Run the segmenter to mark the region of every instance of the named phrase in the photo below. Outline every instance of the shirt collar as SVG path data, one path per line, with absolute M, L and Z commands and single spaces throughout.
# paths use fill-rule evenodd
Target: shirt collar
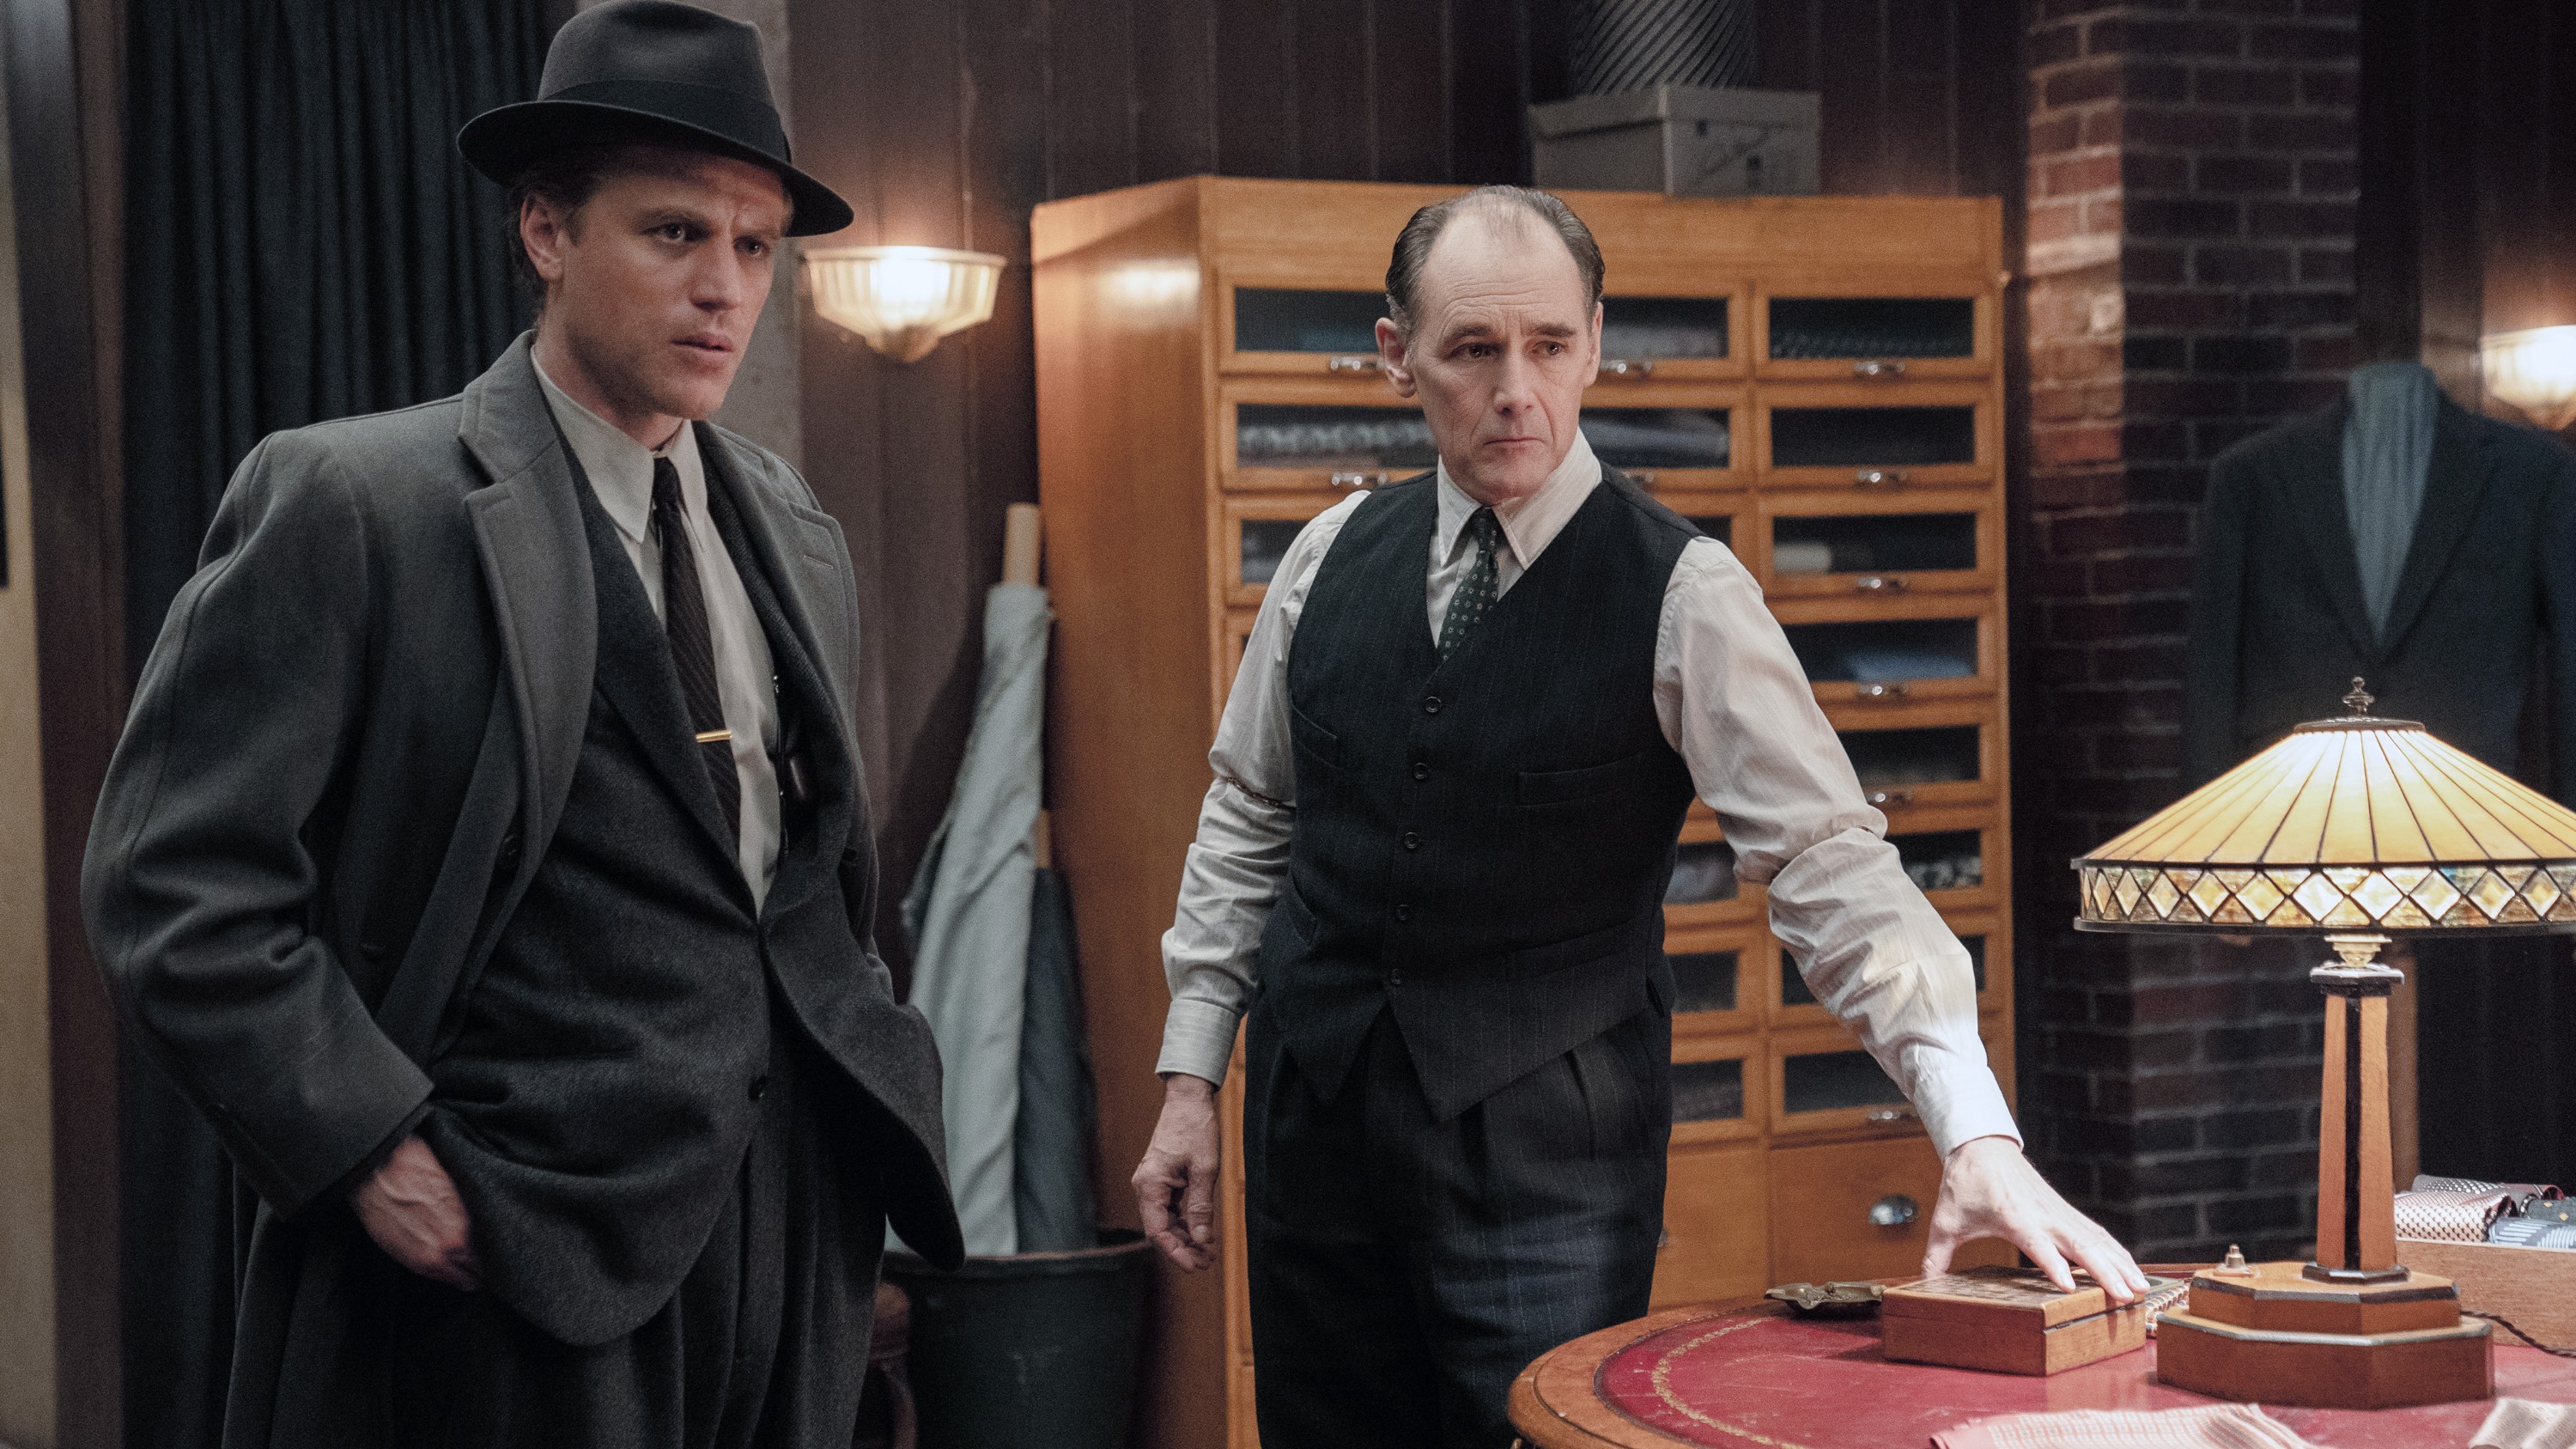
M 1493 509 L 1505 540 L 1522 569 L 1529 567 L 1583 504 L 1602 478 L 1602 467 L 1579 429 L 1571 448 L 1536 492 Z M 1468 520 L 1481 506 L 1452 481 L 1444 462 L 1438 466 L 1436 487 L 1438 508 L 1436 540 L 1439 558 L 1451 557 Z
M 660 449 L 648 449 L 565 392 L 537 365 L 537 375 L 560 429 L 593 489 L 615 526 L 631 540 L 646 536 L 651 514 L 654 460 L 667 456 L 672 460 L 681 484 L 684 507 L 693 513 L 703 513 L 704 479 L 694 428 L 684 421 Z

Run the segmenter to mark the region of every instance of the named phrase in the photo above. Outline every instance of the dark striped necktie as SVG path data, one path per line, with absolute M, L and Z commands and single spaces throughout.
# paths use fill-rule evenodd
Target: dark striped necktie
M 676 469 L 668 457 L 655 459 L 652 511 L 660 545 L 665 629 L 696 743 L 731 835 L 738 841 L 740 833 L 740 787 L 730 735 L 725 722 L 713 655 L 709 619 Z
M 1496 600 L 1497 569 L 1495 553 L 1499 522 L 1491 508 L 1479 508 L 1466 523 L 1477 545 L 1477 554 L 1451 600 L 1443 620 L 1437 647 L 1443 661 L 1453 653 Z

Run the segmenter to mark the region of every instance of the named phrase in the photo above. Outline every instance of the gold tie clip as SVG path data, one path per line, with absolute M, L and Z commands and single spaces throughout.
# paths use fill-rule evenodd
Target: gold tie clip
M 732 737 L 731 732 L 728 728 L 696 733 L 694 737 L 696 743 L 702 744 L 729 741 Z

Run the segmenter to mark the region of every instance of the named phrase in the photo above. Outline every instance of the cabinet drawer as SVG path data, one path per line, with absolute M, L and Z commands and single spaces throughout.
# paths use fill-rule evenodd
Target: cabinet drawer
M 1922 492 L 1901 497 L 1851 492 L 1764 496 L 1760 524 L 1746 541 L 1767 596 L 1775 598 L 1886 598 L 1909 594 L 1987 591 L 1999 584 L 2003 537 L 1996 497 L 1991 489 Z
M 1879 599 L 1782 600 L 1772 607 L 1821 704 L 1857 703 L 1896 704 L 1949 698 L 1984 697 L 1996 694 L 2001 665 L 1999 618 L 1991 598 L 1926 596 Z
M 1750 923 L 1731 927 L 1669 927 L 1664 947 L 1675 977 L 1674 1030 L 1677 1040 L 1733 1034 L 1760 1026 L 1771 994 L 1777 948 L 1765 930 Z
M 1888 814 L 1891 830 L 1904 828 L 1901 822 L 1911 811 L 1991 802 L 2005 773 L 2003 731 L 1993 702 L 1961 700 L 1914 705 L 1855 702 L 1829 706 L 1826 712 L 1862 786 L 1866 802 Z
M 1998 350 L 1998 320 L 1994 295 L 1971 285 L 1902 294 L 1855 278 L 1859 286 L 1877 294 L 1767 295 L 1760 300 L 1761 322 L 1757 371 L 1764 377 L 1847 381 L 1892 387 L 1914 379 L 1981 377 L 1993 371 Z
M 1600 462 L 1659 494 L 1735 490 L 1745 486 L 1752 472 L 1744 443 L 1746 414 L 1737 391 L 1674 387 L 1654 382 L 1595 386 L 1585 397 L 1579 424 Z
M 1674 872 L 1669 879 L 1664 900 L 1668 930 L 1733 925 L 1760 921 L 1763 908 L 1761 888 L 1741 881 L 1736 874 L 1734 849 L 1716 836 L 1716 822 L 1686 822 Z
M 1766 1152 L 1759 1144 L 1722 1147 L 1677 1148 L 1670 1154 L 1663 1214 L 1663 1239 L 1658 1254 L 1652 1293 L 1652 1308 L 1754 1294 L 1770 1285 Z
M 1285 379 L 1229 385 L 1221 407 L 1219 459 L 1222 485 L 1229 490 L 1288 491 L 1338 496 L 1400 480 L 1433 468 L 1438 455 L 1419 405 L 1397 396 L 1381 378 L 1366 377 L 1354 380 Z
M 1271 496 L 1229 496 L 1223 501 L 1215 571 L 1224 603 L 1233 606 L 1258 606 L 1291 544 L 1309 521 L 1332 507 L 1345 495 L 1329 493 L 1294 493 Z
M 1761 431 L 1755 456 L 1766 488 L 1814 491 L 1856 491 L 1875 496 L 1992 485 L 2001 471 L 2001 434 L 1992 389 L 1980 385 L 1930 384 L 1885 388 L 1850 384 L 1829 387 L 1765 389 L 1754 422 Z
M 1940 1163 L 1927 1138 L 1912 1137 L 1772 1149 L 1768 1166 L 1772 1274 L 1780 1282 L 1917 1276 L 1940 1183 Z
M 1750 547 L 1755 525 L 1747 495 L 1659 486 L 1650 490 L 1657 501 L 1674 510 L 1706 535 L 1743 557 L 1743 551 Z
M 1764 1103 L 1767 1086 L 1761 1040 L 1756 1036 L 1729 1038 L 1677 1037 L 1671 1062 L 1672 1144 L 1679 1147 L 1758 1138 L 1768 1118 Z

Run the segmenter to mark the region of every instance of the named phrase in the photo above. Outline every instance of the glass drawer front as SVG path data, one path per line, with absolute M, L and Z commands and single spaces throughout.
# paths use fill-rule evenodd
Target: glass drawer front
M 1973 463 L 1976 458 L 1974 408 L 1962 407 L 1779 407 L 1770 410 L 1771 463 L 1774 468 L 1918 466 Z
M 1971 512 L 1871 515 L 1782 516 L 1774 518 L 1770 568 L 1774 575 L 1861 574 L 1974 570 L 1977 566 L 1977 516 Z
M 1745 1093 L 1742 1060 L 1732 1059 L 1719 1061 L 1674 1063 L 1671 1070 L 1674 1123 L 1737 1120 L 1744 1118 Z
M 1729 355 L 1729 301 L 1721 298 L 1615 297 L 1605 297 L 1601 352 L 1605 363 L 1623 359 L 1647 360 L 1722 359 Z
M 1782 1108 L 1787 1114 L 1796 1114 L 1904 1104 L 1905 1095 L 1866 1051 L 1852 1050 L 1787 1056 L 1782 1061 Z
M 1890 835 L 1887 839 L 1897 848 L 1905 872 L 1918 888 L 1925 891 L 1974 888 L 1983 884 L 1982 831 L 1962 830 Z
M 1419 413 L 1408 409 L 1324 405 L 1244 403 L 1236 409 L 1236 457 L 1239 468 L 1352 469 L 1410 473 L 1433 467 L 1437 454 L 1428 423 Z
M 1732 517 L 1727 515 L 1713 515 L 1707 516 L 1693 515 L 1686 518 L 1699 532 L 1733 549 Z
M 1623 470 L 1692 469 L 1723 469 L 1729 466 L 1732 451 L 1728 413 L 1723 409 L 1584 408 L 1581 419 L 1582 430 L 1603 463 Z
M 1738 894 L 1734 851 L 1725 841 L 1685 843 L 1679 847 L 1677 862 L 1664 896 L 1666 904 L 1681 905 L 1733 900 Z
M 1981 775 L 1982 753 L 1978 725 L 1837 732 L 1864 789 L 1880 790 L 1911 785 L 1975 781 Z
M 1266 586 L 1272 582 L 1285 554 L 1305 525 L 1303 519 L 1265 519 L 1245 518 L 1240 522 L 1240 584 L 1247 586 Z
M 1676 1013 L 1734 1011 L 1738 1005 L 1739 953 L 1734 951 L 1674 954 L 1669 958 L 1677 986 Z
M 1977 620 L 1936 618 L 1786 625 L 1783 630 L 1811 681 L 1865 683 L 1973 677 L 1978 672 Z
M 1784 956 L 1785 969 L 1781 974 L 1780 993 L 1782 1006 L 1811 1006 L 1819 1004 L 1796 962 Z M 1975 989 L 1981 994 L 1986 987 L 1985 938 L 1982 934 L 1958 936 L 1959 940 L 1969 956 Z
M 1239 287 L 1235 289 L 1235 351 L 1244 352 L 1325 353 L 1376 356 L 1375 322 L 1385 313 L 1385 295 L 1375 291 L 1335 291 Z
M 1973 355 L 1975 339 L 1974 300 L 1967 298 L 1772 298 L 1768 305 L 1769 356 L 1773 359 L 1967 358 Z

